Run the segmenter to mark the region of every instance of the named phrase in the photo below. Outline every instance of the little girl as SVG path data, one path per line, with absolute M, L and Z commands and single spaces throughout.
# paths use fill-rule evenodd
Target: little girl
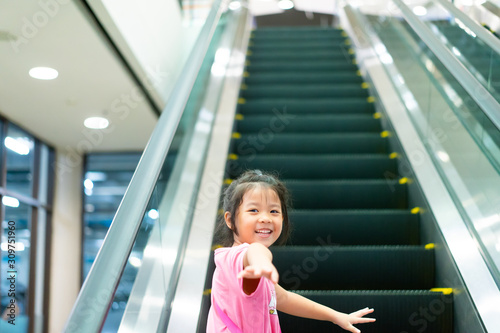
M 212 304 L 208 316 L 207 333 L 223 332 L 240 333 L 268 333 L 281 332 L 279 323 L 277 310 L 296 316 L 320 320 L 330 321 L 351 332 L 360 332 L 353 324 L 372 322 L 376 319 L 362 317 L 374 311 L 367 308 L 348 314 L 342 313 L 314 302 L 299 295 L 285 290 L 278 285 L 278 273 L 272 262 L 272 255 L 268 247 L 274 243 L 283 244 L 289 233 L 289 223 L 287 210 L 288 194 L 284 184 L 271 175 L 255 170 L 246 172 L 231 184 L 225 191 L 223 203 L 224 216 L 219 225 L 217 233 L 224 247 L 215 250 L 215 261 L 216 267 L 213 277 L 211 298 Z

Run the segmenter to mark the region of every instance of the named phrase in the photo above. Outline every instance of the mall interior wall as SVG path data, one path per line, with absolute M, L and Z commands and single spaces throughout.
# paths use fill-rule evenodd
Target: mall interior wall
M 81 241 L 82 183 L 82 174 L 83 162 L 75 155 L 69 155 L 58 151 L 56 155 L 56 170 L 53 215 L 50 283 L 49 333 L 61 333 L 75 301 L 81 286 Z

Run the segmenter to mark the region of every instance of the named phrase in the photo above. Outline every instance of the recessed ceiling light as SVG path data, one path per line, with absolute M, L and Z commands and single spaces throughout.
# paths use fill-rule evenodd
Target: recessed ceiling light
M 100 117 L 91 117 L 86 119 L 85 118 L 84 124 L 87 128 L 94 129 L 104 129 L 108 127 L 109 126 L 109 122 L 106 118 Z
M 52 68 L 46 67 L 35 67 L 31 69 L 30 68 L 29 75 L 32 77 L 37 79 L 46 80 L 50 80 L 54 79 L 58 77 L 58 71 Z
M 287 10 L 293 8 L 294 6 L 293 2 L 289 0 L 282 0 L 278 2 L 278 7 L 282 9 Z
M 241 3 L 238 1 L 233 1 L 229 3 L 228 8 L 231 10 L 236 10 L 240 8 L 241 8 Z
M 419 16 L 425 16 L 427 13 L 427 9 L 425 7 L 421 6 L 417 6 L 413 8 L 414 15 L 415 14 Z

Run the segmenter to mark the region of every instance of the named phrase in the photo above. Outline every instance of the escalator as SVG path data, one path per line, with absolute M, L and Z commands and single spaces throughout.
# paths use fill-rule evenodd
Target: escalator
M 435 289 L 435 273 L 434 244 L 420 244 L 419 229 L 419 207 L 413 207 L 407 188 L 408 179 L 398 175 L 398 166 L 402 157 L 391 150 L 390 140 L 397 140 L 389 131 L 384 131 L 368 86 L 359 74 L 349 40 L 341 29 L 304 28 L 264 28 L 253 31 L 248 51 L 245 77 L 240 94 L 226 173 L 232 179 L 247 169 L 258 169 L 278 173 L 291 192 L 293 210 L 290 217 L 294 233 L 286 246 L 271 248 L 282 286 L 337 310 L 349 313 L 368 306 L 375 309 L 376 323 L 358 326 L 364 332 L 453 332 L 453 296 L 450 289 Z M 285 332 L 340 332 L 344 330 L 330 323 L 293 317 L 280 313 L 281 328 Z M 207 275 L 209 288 L 212 269 Z
M 430 79 L 418 61 L 426 52 L 419 41 L 409 44 L 400 17 L 378 20 L 380 30 L 362 31 L 360 35 L 369 45 L 359 45 L 359 31 L 376 24 L 360 20 L 348 6 L 344 9 L 350 24 L 343 24 L 352 39 L 341 29 L 313 27 L 259 28 L 250 34 L 251 18 L 246 7 L 224 11 L 219 0 L 213 7 L 173 93 L 148 144 L 65 327 L 65 332 L 205 332 L 214 263 L 212 238 L 220 190 L 247 169 L 257 169 L 278 174 L 290 190 L 293 203 L 289 214 L 293 232 L 286 245 L 271 247 L 281 286 L 346 314 L 367 307 L 374 308 L 375 323 L 356 326 L 363 332 L 438 333 L 486 332 L 500 325 L 489 304 L 498 304 L 497 289 L 461 211 L 435 159 L 452 159 L 455 148 L 471 149 L 462 138 L 469 135 L 453 117 L 453 111 L 441 114 L 449 104 L 440 96 L 439 81 Z M 344 332 L 335 324 L 279 314 L 282 332 Z M 424 137 L 442 133 L 420 128 L 424 121 L 434 122 L 454 140 L 440 141 L 444 149 L 434 156 Z M 479 167 L 467 169 L 487 175 L 486 153 L 467 150 Z M 490 179 L 492 193 L 498 193 L 500 177 Z M 116 290 L 127 291 L 126 298 L 115 303 Z M 467 178 L 456 172 L 456 179 L 477 181 L 477 173 Z M 418 119 L 417 101 L 426 107 Z M 392 76 L 395 65 L 405 73 Z M 168 157 L 175 152 L 177 157 L 172 166 Z

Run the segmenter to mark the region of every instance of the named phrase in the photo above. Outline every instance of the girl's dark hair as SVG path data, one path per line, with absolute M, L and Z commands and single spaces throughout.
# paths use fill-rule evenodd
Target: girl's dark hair
M 290 234 L 290 226 L 287 207 L 289 206 L 289 194 L 287 189 L 283 183 L 275 176 L 269 173 L 265 173 L 258 170 L 250 170 L 245 172 L 231 183 L 224 191 L 222 213 L 219 219 L 216 230 L 215 237 L 216 242 L 222 246 L 229 247 L 234 243 L 233 232 L 238 236 L 238 231 L 235 224 L 235 219 L 238 209 L 242 202 L 244 194 L 249 190 L 261 186 L 271 189 L 278 195 L 281 205 L 281 210 L 283 218 L 282 232 L 279 238 L 277 239 L 276 244 L 283 245 L 287 240 Z M 227 227 L 224 217 L 224 212 L 229 212 L 232 230 Z

